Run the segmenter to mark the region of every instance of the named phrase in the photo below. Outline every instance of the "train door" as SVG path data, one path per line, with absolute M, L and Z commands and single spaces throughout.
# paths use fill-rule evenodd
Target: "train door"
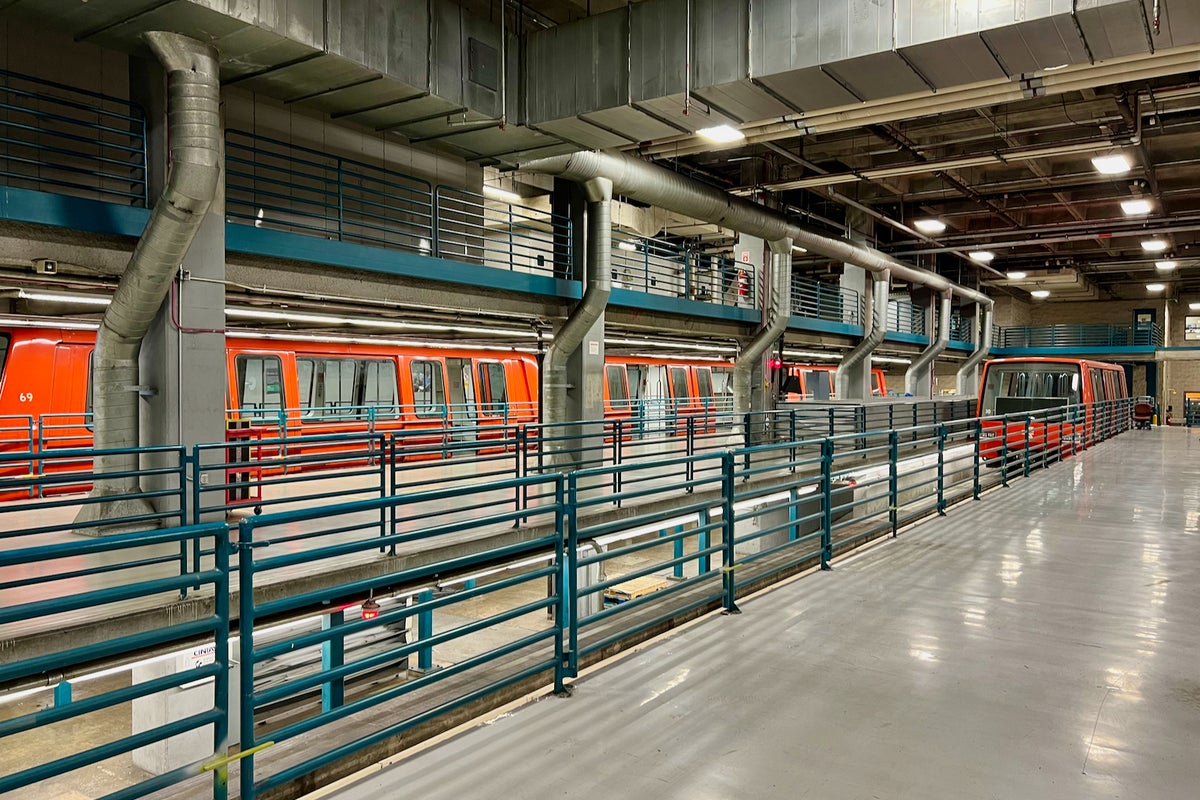
M 279 426 L 282 421 L 285 399 L 282 361 L 278 355 L 244 353 L 234 356 L 235 384 L 234 406 L 240 419 L 249 421 L 254 426 Z
M 445 359 L 448 395 L 450 408 L 450 416 L 454 423 L 453 437 L 455 441 L 469 441 L 475 439 L 475 429 L 478 423 L 477 400 L 471 360 L 466 358 L 449 358 Z
M 441 426 L 449 421 L 444 363 L 440 359 L 422 358 L 412 358 L 409 363 L 409 377 L 412 396 L 411 415 L 420 427 Z
M 480 416 L 496 422 L 502 422 L 508 417 L 508 389 L 506 372 L 503 364 L 496 361 L 482 361 L 477 363 L 477 390 Z
M 79 400 L 89 401 L 92 354 L 91 348 L 59 343 L 54 349 L 54 366 L 50 375 L 45 376 L 48 381 L 49 415 L 44 415 L 40 421 L 41 433 L 45 447 L 72 448 L 92 446 L 92 427 L 89 417 L 78 410 L 84 405 Z M 92 409 L 88 403 L 87 412 Z
M 605 369 L 605 390 L 604 403 L 606 416 L 620 417 L 624 418 L 630 416 L 630 393 L 629 378 L 626 366 L 617 364 L 606 364 Z

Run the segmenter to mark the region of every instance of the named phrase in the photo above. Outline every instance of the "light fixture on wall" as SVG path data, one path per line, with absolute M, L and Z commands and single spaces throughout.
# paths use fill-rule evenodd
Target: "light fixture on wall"
M 697 135 L 711 142 L 722 144 L 732 143 L 741 141 L 746 138 L 744 133 L 737 129 L 729 125 L 721 125 L 712 127 L 700 129 L 696 131 Z
M 1130 171 L 1132 165 L 1128 156 L 1120 152 L 1111 152 L 1091 158 L 1094 167 L 1099 173 L 1109 175 L 1122 174 Z

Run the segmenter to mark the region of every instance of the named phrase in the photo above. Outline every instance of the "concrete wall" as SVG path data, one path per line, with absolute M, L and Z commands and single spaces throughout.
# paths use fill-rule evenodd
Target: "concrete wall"
M 1044 325 L 1059 324 L 1102 324 L 1125 325 L 1132 324 L 1134 309 L 1154 308 L 1157 313 L 1157 322 L 1161 326 L 1165 318 L 1164 311 L 1166 301 L 1161 298 L 1147 298 L 1143 300 L 1129 301 L 1040 302 L 1034 301 L 1028 306 L 1028 322 L 1015 324 Z
M 1030 303 L 1007 296 L 997 296 L 995 300 L 994 314 L 993 319 L 995 325 L 1004 327 L 1026 325 L 1030 324 Z

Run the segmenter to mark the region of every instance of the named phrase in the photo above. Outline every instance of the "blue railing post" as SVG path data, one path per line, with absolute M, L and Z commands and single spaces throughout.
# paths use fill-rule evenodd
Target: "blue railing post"
M 239 650 L 240 670 L 239 693 L 240 726 L 239 746 L 242 751 L 250 750 L 257 746 L 255 734 L 254 679 L 255 675 L 254 638 L 255 621 L 254 604 L 254 588 L 255 584 L 253 546 L 254 524 L 253 519 L 243 519 L 239 525 L 238 558 L 239 602 Z M 254 754 L 240 760 L 240 797 L 249 800 L 255 798 L 254 779 Z M 228 602 L 228 591 L 217 593 L 218 603 L 222 597 Z M 221 659 L 222 655 L 218 650 L 217 657 Z
M 981 500 L 981 448 L 982 426 L 981 420 L 977 418 L 974 422 L 973 451 L 973 500 Z
M 55 685 L 53 692 L 53 704 L 56 708 L 70 704 L 72 701 L 72 685 L 69 680 L 63 680 Z
M 1028 477 L 1030 473 L 1030 443 L 1032 423 L 1033 416 L 1030 413 L 1025 416 L 1023 458 L 1023 476 Z
M 1001 417 L 1001 430 L 1000 434 L 1001 438 L 1001 484 L 1004 488 L 1008 486 L 1009 460 L 1009 449 L 1008 445 L 1009 433 L 1009 416 L 1006 415 Z
M 724 595 L 723 601 L 724 613 L 731 614 L 741 613 L 736 604 L 736 581 L 734 572 L 737 566 L 735 562 L 735 512 L 734 505 L 735 487 L 733 454 L 728 451 L 722 454 L 722 478 L 723 558 L 722 572 Z
M 564 489 L 564 475 L 555 475 L 555 525 L 556 531 L 555 560 L 558 570 L 557 586 L 558 594 L 557 617 L 554 624 L 555 634 L 554 643 L 556 655 L 554 692 L 561 697 L 567 693 L 565 678 L 576 676 L 577 670 L 574 663 L 575 646 L 577 634 L 573 632 L 577 627 L 570 609 L 576 606 L 574 583 L 570 578 L 570 559 L 567 555 L 568 550 L 574 550 L 566 540 Z
M 323 673 L 338 669 L 344 665 L 345 657 L 345 637 L 340 633 L 321 643 L 321 666 Z M 335 678 L 321 684 L 321 704 L 323 713 L 344 705 L 344 678 Z M 337 609 L 321 616 L 321 631 L 339 631 L 344 623 L 344 610 Z
M 889 432 L 889 514 L 892 536 L 897 536 L 898 506 L 898 453 L 899 435 L 897 431 L 893 430 Z
M 832 549 L 832 469 L 834 454 L 834 444 L 831 438 L 822 439 L 821 455 L 822 510 L 821 527 L 821 569 L 827 571 L 831 569 Z
M 578 545 L 578 486 L 576 473 L 572 472 L 565 476 L 567 490 L 566 503 L 561 505 L 561 517 L 566 533 L 566 556 L 560 579 L 562 596 L 560 610 L 560 624 L 566 625 L 568 633 L 567 654 L 567 675 L 572 678 L 578 674 L 578 632 L 579 628 L 578 605 L 581 596 L 577 584 L 579 564 Z M 561 499 L 564 476 L 560 474 L 557 478 L 558 495 Z
M 418 642 L 424 642 L 433 637 L 433 613 L 431 609 L 425 608 L 418 611 Z M 427 672 L 433 668 L 433 659 L 432 646 L 423 646 L 418 649 L 418 669 Z M 429 588 L 418 593 L 418 604 L 430 603 L 433 599 L 433 591 Z
M 937 486 L 938 496 L 937 511 L 940 516 L 945 516 L 946 503 L 945 498 L 945 444 L 948 432 L 945 423 L 939 424 L 938 439 L 938 471 Z

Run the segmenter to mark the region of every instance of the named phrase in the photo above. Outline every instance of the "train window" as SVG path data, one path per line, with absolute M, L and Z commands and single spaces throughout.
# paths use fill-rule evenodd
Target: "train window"
M 1093 368 L 1090 371 L 1092 387 L 1092 398 L 1093 402 L 1104 402 L 1104 389 L 1102 376 L 1100 370 Z
M 1104 400 L 1109 401 L 1115 399 L 1116 395 L 1114 384 L 1114 378 L 1112 370 L 1104 370 L 1103 372 L 1105 388 L 1105 393 Z
M 646 374 L 646 370 L 644 366 L 640 365 L 631 364 L 626 366 L 628 379 L 629 393 L 630 400 L 639 400 L 643 399 Z
M 364 415 L 355 406 L 356 385 L 358 381 L 359 362 L 346 359 L 322 359 L 302 358 L 297 360 L 299 399 L 303 420 L 308 421 L 323 417 L 331 417 L 341 419 L 353 419 Z
M 275 356 L 239 355 L 236 360 L 236 365 L 240 408 L 243 418 L 258 420 L 276 420 L 278 416 L 277 412 L 283 407 L 282 372 L 280 359 Z
M 6 364 L 7 353 L 9 348 L 10 338 L 7 334 L 0 334 L 0 379 L 3 378 L 5 364 Z
M 686 400 L 690 398 L 687 376 L 687 369 L 684 367 L 669 367 L 672 398 L 676 400 Z
M 397 419 L 399 411 L 397 392 L 397 375 L 394 360 L 372 360 L 361 363 L 362 382 L 359 405 L 375 408 L 375 419 Z
M 1079 378 L 1078 367 L 1052 363 L 1025 362 L 1021 363 L 994 363 L 988 365 L 982 391 L 981 412 L 983 416 L 1021 412 L 1079 402 Z
M 707 368 L 697 368 L 696 372 L 698 391 L 701 399 L 710 399 L 713 395 L 713 387 L 711 371 Z
M 441 363 L 436 361 L 414 360 L 410 364 L 415 410 L 416 415 L 422 417 L 441 417 L 445 410 L 445 390 Z
M 713 368 L 711 371 L 713 379 L 713 383 L 714 393 L 720 395 L 732 394 L 732 370 L 725 368 Z
M 620 365 L 607 365 L 605 369 L 609 403 L 614 406 L 625 406 L 628 402 L 629 398 L 625 380 L 625 371 Z
M 483 362 L 478 365 L 479 378 L 478 385 L 479 400 L 483 411 L 494 413 L 499 412 L 507 401 L 507 390 L 505 369 L 503 363 L 493 362 Z

